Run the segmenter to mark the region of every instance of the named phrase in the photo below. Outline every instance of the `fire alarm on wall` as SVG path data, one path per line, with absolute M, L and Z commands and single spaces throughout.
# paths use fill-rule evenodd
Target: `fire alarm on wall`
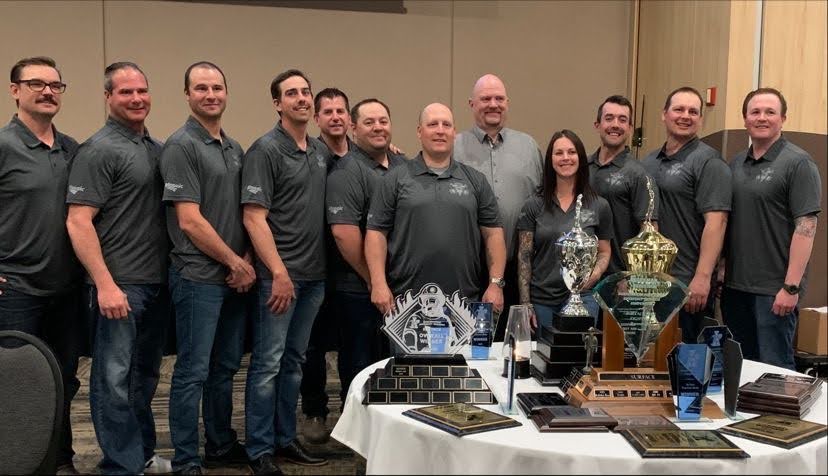
M 706 96 L 705 105 L 708 106 L 714 106 L 716 102 L 716 92 L 717 88 L 715 87 L 709 87 L 706 91 Z

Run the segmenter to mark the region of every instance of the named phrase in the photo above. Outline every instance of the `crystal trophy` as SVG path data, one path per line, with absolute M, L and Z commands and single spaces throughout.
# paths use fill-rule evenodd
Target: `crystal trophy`
M 457 403 L 494 404 L 496 400 L 478 371 L 469 367 L 460 351 L 470 343 L 475 330 L 475 321 L 470 306 L 457 290 L 448 297 L 436 283 L 425 284 L 416 295 L 410 290 L 396 298 L 395 310 L 386 314 L 383 331 L 401 352 L 390 359 L 384 368 L 376 369 L 366 382 L 364 404 L 440 404 Z
M 668 354 L 668 365 L 677 420 L 700 420 L 704 400 L 712 374 L 713 366 L 713 352 L 707 344 L 690 344 L 680 343 Z
M 474 331 L 471 338 L 471 359 L 485 360 L 489 358 L 489 353 L 492 342 L 492 315 L 493 307 L 492 303 L 478 302 L 474 302 L 470 304 L 471 312 L 474 318 Z
M 710 348 L 713 354 L 713 369 L 711 379 L 708 390 L 709 393 L 717 393 L 722 391 L 723 380 L 724 358 L 723 350 L 727 340 L 732 339 L 732 335 L 727 326 L 721 325 L 704 327 L 698 337 L 696 342 L 707 344 Z

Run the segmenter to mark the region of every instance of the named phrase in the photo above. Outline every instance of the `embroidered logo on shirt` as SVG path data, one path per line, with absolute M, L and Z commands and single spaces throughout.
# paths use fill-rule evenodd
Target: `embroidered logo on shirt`
M 168 183 L 170 182 L 166 183 L 165 184 L 165 188 L 173 192 L 176 192 L 184 188 L 182 184 Z
M 337 214 L 345 208 L 342 206 L 329 206 L 328 209 L 329 213 L 333 214 L 331 215 L 335 215 Z
M 755 181 L 765 183 L 769 182 L 773 179 L 774 169 L 769 168 L 763 170 L 755 177 Z
M 79 186 L 69 185 L 68 188 L 69 193 L 74 194 L 72 195 L 79 193 L 77 192 L 81 192 L 85 191 L 85 187 Z
M 624 186 L 624 174 L 620 172 L 614 172 L 606 177 L 606 181 L 609 186 L 613 188 L 619 188 Z
M 464 183 L 458 183 L 457 182 L 449 184 L 449 193 L 460 196 L 468 195 L 469 194 L 467 185 Z
M 373 214 L 369 213 L 367 216 L 367 221 L 371 221 L 373 217 Z
M 318 167 L 322 168 L 326 167 L 326 162 L 324 156 L 320 155 L 318 155 L 316 156 Z
M 258 194 L 260 191 L 261 193 L 262 188 L 260 187 L 249 185 L 246 188 L 247 191 L 253 194 Z
M 666 175 L 673 176 L 677 176 L 681 174 L 683 170 L 683 164 L 681 163 L 677 163 L 673 164 L 665 171 Z
M 581 219 L 582 223 L 586 225 L 594 223 L 595 219 L 595 215 L 594 211 L 587 209 L 582 209 L 581 212 Z

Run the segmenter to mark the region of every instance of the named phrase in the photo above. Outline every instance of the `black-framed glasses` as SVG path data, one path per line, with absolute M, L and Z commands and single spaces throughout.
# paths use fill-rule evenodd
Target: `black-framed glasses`
M 56 94 L 60 94 L 65 92 L 67 86 L 65 83 L 57 81 L 48 83 L 42 80 L 38 79 L 30 79 L 28 80 L 20 80 L 15 82 L 18 84 L 26 84 L 31 91 L 36 92 L 42 92 L 48 86 L 51 91 Z

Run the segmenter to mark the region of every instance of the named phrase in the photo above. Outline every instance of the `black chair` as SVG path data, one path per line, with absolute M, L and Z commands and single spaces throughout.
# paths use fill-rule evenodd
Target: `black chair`
M 62 419 L 63 389 L 60 368 L 52 352 L 44 342 L 32 335 L 17 331 L 0 331 L 0 474 L 54 474 L 56 469 L 56 451 Z

